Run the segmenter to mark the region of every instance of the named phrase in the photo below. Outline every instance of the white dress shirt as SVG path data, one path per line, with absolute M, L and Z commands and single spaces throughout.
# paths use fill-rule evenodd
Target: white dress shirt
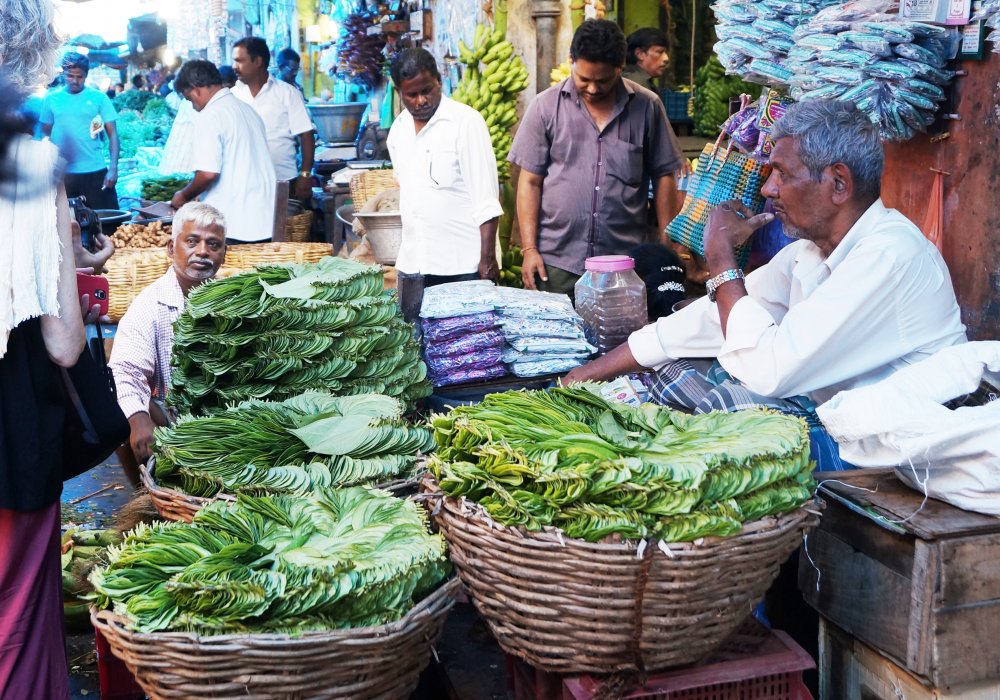
M 297 177 L 298 171 L 296 152 L 296 138 L 299 134 L 312 132 L 313 125 L 301 93 L 296 87 L 270 76 L 257 95 L 253 96 L 248 86 L 240 80 L 231 90 L 237 98 L 253 107 L 263 121 L 266 129 L 267 142 L 278 180 L 291 180 Z
M 201 196 L 200 200 L 219 209 L 226 218 L 226 238 L 246 242 L 252 242 L 270 239 L 273 232 L 276 183 L 277 179 L 268 149 L 264 124 L 254 109 L 233 96 L 228 89 L 222 87 L 196 116 L 190 163 L 194 170 L 216 173 L 220 176 Z
M 704 298 L 635 332 L 628 341 L 634 358 L 645 367 L 658 367 L 671 359 L 717 357 L 723 368 L 753 391 L 776 399 L 805 394 L 820 404 L 840 391 L 873 383 L 944 348 L 967 341 L 947 266 L 936 249 L 907 218 L 877 201 L 864 213 L 826 260 L 812 241 L 796 241 L 779 252 L 771 262 L 746 276 L 747 295 L 732 306 L 724 338 L 716 305 Z
M 479 225 L 503 214 L 500 203 L 495 159 L 486 122 L 477 110 L 442 96 L 439 107 L 420 133 L 416 133 L 412 116 L 406 110 L 393 122 L 387 142 L 396 178 L 400 184 L 400 204 L 403 232 L 396 268 L 401 272 L 413 274 L 452 275 L 476 273 L 480 259 L 481 241 Z

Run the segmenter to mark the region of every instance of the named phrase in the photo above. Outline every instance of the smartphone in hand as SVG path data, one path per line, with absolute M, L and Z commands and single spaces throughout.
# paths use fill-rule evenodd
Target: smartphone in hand
M 77 272 L 77 278 L 78 294 L 81 296 L 85 294 L 89 295 L 91 307 L 96 304 L 100 306 L 100 315 L 107 315 L 109 311 L 109 283 L 106 277 L 98 275 L 93 275 Z

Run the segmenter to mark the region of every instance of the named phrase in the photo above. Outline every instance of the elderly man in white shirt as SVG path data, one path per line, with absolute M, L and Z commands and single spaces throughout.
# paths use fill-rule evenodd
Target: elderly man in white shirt
M 227 220 L 227 243 L 249 243 L 270 240 L 273 231 L 275 203 L 276 177 L 267 144 L 264 124 L 253 108 L 238 100 L 222 83 L 222 78 L 214 63 L 202 60 L 191 60 L 182 66 L 175 80 L 175 88 L 191 102 L 198 113 L 195 119 L 190 164 L 195 171 L 193 180 L 173 196 L 171 203 L 176 210 L 196 197 L 220 210 Z
M 294 197 L 302 201 L 310 200 L 312 193 L 311 173 L 315 151 L 315 140 L 312 123 L 301 92 L 295 87 L 269 74 L 270 52 L 265 40 L 259 37 L 245 37 L 235 42 L 233 49 L 233 66 L 239 80 L 232 89 L 232 94 L 255 109 L 263 121 L 266 129 L 268 146 L 278 180 L 289 182 Z M 301 166 L 297 163 L 296 142 L 301 148 Z
M 602 379 L 644 369 L 657 369 L 652 395 L 660 402 L 701 412 L 764 405 L 805 416 L 813 428 L 820 428 L 813 409 L 839 391 L 873 383 L 948 346 L 967 341 L 948 270 L 940 254 L 909 219 L 884 206 L 879 196 L 883 157 L 877 129 L 852 103 L 818 100 L 792 106 L 773 129 L 772 173 L 761 192 L 771 199 L 786 234 L 799 239 L 778 253 L 769 263 L 746 276 L 740 270 L 733 250 L 774 215 L 756 215 L 739 202 L 725 202 L 712 213 L 705 232 L 705 256 L 712 274 L 707 284 L 709 295 L 633 334 L 625 345 L 567 375 L 565 382 Z M 715 366 L 700 372 L 698 358 L 718 358 Z
M 485 119 L 474 109 L 442 96 L 440 75 L 432 55 L 424 49 L 406 49 L 397 56 L 391 68 L 392 79 L 406 109 L 392 124 L 387 142 L 396 177 L 400 184 L 400 206 L 403 229 L 402 243 L 396 260 L 398 293 L 404 318 L 411 321 L 417 318 L 425 286 L 478 278 L 496 280 L 499 272 L 496 257 L 496 231 L 501 209 L 495 159 Z

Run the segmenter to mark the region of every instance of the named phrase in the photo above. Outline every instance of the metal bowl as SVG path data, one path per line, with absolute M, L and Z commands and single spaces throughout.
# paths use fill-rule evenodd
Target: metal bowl
M 132 213 L 120 210 L 102 209 L 96 209 L 95 212 L 101 223 L 102 230 L 112 230 L 118 226 L 132 219 Z

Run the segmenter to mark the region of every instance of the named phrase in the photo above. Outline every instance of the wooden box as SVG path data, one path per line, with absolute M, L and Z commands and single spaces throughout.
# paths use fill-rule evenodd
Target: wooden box
M 1000 544 L 1000 519 L 961 510 L 922 495 L 904 485 L 889 471 L 861 470 L 820 475 L 832 480 L 821 484 L 820 495 L 826 503 L 820 527 L 806 538 L 799 566 L 799 586 L 806 601 L 832 622 L 936 687 L 942 688 L 1000 679 Z
M 821 619 L 819 641 L 819 700 L 1000 700 L 1000 684 L 988 682 L 951 688 L 935 688 L 927 686 L 922 680 L 828 621 Z

